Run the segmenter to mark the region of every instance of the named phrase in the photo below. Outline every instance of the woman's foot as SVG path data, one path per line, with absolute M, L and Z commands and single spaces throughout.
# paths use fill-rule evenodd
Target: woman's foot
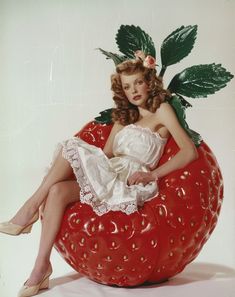
M 31 273 L 29 278 L 28 279 L 25 284 L 27 286 L 33 286 L 37 285 L 41 282 L 45 275 L 50 265 L 50 262 L 44 262 L 46 263 L 36 264 L 35 265 Z
M 52 268 L 50 263 L 46 262 L 41 265 L 41 266 L 36 264 L 30 276 L 30 277 L 24 284 L 20 290 L 18 294 L 18 297 L 25 297 L 37 295 L 38 291 L 43 289 L 47 289 L 49 286 L 49 278 L 52 273 Z
M 3 233 L 10 235 L 18 235 L 28 233 L 30 233 L 33 225 L 38 219 L 39 217 L 39 213 L 37 212 L 32 218 L 29 222 L 28 224 L 23 226 L 12 223 L 11 221 L 3 222 L 0 223 L 0 232 Z
M 18 235 L 28 233 L 30 233 L 33 225 L 38 219 L 39 217 L 39 212 L 34 206 L 30 200 L 28 200 L 21 208 L 13 218 L 9 221 L 0 223 L 0 232 L 3 233 L 10 235 Z

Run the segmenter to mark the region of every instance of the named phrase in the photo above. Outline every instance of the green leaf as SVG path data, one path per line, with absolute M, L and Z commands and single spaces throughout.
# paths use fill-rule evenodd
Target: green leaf
M 192 107 L 192 105 L 180 95 L 178 94 L 176 94 L 180 100 L 182 105 L 186 108 L 191 107 Z
M 127 58 L 126 56 L 122 56 L 111 52 L 108 52 L 100 48 L 96 48 L 99 50 L 106 56 L 106 59 L 112 59 L 114 61 L 115 65 L 117 65 L 122 62 L 126 60 Z
M 191 26 L 191 25 L 186 27 L 182 26 L 171 33 L 170 35 L 166 37 L 162 44 L 161 49 L 161 59 L 163 68 L 165 68 L 170 65 L 174 64 L 178 62 L 188 55 L 191 51 L 194 45 L 197 33 L 197 25 Z
M 197 65 L 187 68 L 173 77 L 168 87 L 171 93 L 175 93 L 183 95 L 194 98 L 203 97 L 207 97 L 207 95 L 212 94 L 226 86 L 226 85 L 234 76 L 219 64 L 212 63 L 212 64 Z
M 107 109 L 99 113 L 101 115 L 97 117 L 96 116 L 95 120 L 97 123 L 106 124 L 111 124 L 112 122 L 112 111 L 113 109 L 111 108 L 109 109 Z
M 168 101 L 175 111 L 176 114 L 179 122 L 189 136 L 197 147 L 201 145 L 200 144 L 202 140 L 201 135 L 196 132 L 190 129 L 186 121 L 186 116 L 185 111 L 186 107 L 182 104 L 182 99 L 179 97 L 175 95 L 174 96 L 173 95 L 169 101 Z
M 121 25 L 116 36 L 116 42 L 120 51 L 126 56 L 129 58 L 134 58 L 134 52 L 138 50 L 142 50 L 146 55 L 150 55 L 154 57 L 155 59 L 156 55 L 154 44 L 151 37 L 146 33 L 138 26 L 131 25 Z
M 191 129 L 189 129 L 186 131 L 194 143 L 196 147 L 199 147 L 203 139 L 202 138 L 200 134 Z

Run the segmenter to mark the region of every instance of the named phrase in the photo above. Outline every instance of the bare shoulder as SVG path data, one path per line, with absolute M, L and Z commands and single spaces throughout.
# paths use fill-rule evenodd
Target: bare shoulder
M 155 115 L 157 120 L 162 124 L 166 126 L 167 126 L 166 124 L 173 121 L 174 122 L 178 121 L 178 119 L 175 112 L 173 108 L 169 103 L 165 102 L 164 101 L 156 111 Z
M 161 103 L 160 107 L 156 110 L 156 114 L 157 116 L 161 116 L 161 117 L 166 115 L 168 114 L 173 115 L 171 114 L 175 114 L 174 110 L 171 105 L 167 102 L 162 102 L 164 103 Z

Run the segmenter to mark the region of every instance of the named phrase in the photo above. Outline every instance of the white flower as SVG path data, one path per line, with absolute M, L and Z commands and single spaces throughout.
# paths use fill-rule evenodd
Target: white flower
M 141 59 L 143 62 L 145 59 L 145 55 L 143 51 L 139 50 L 137 50 L 137 52 L 136 50 L 134 54 L 136 58 L 137 59 Z

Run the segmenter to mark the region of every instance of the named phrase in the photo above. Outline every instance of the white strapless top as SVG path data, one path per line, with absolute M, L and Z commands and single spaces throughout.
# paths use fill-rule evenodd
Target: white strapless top
M 153 132 L 150 128 L 146 128 L 133 124 L 131 124 L 126 126 L 116 134 L 113 145 L 113 152 L 114 156 L 127 156 L 139 162 L 148 166 L 149 165 L 155 162 L 157 163 L 161 156 L 163 152 L 165 144 L 166 144 L 167 140 L 166 138 L 162 138 L 158 132 Z

